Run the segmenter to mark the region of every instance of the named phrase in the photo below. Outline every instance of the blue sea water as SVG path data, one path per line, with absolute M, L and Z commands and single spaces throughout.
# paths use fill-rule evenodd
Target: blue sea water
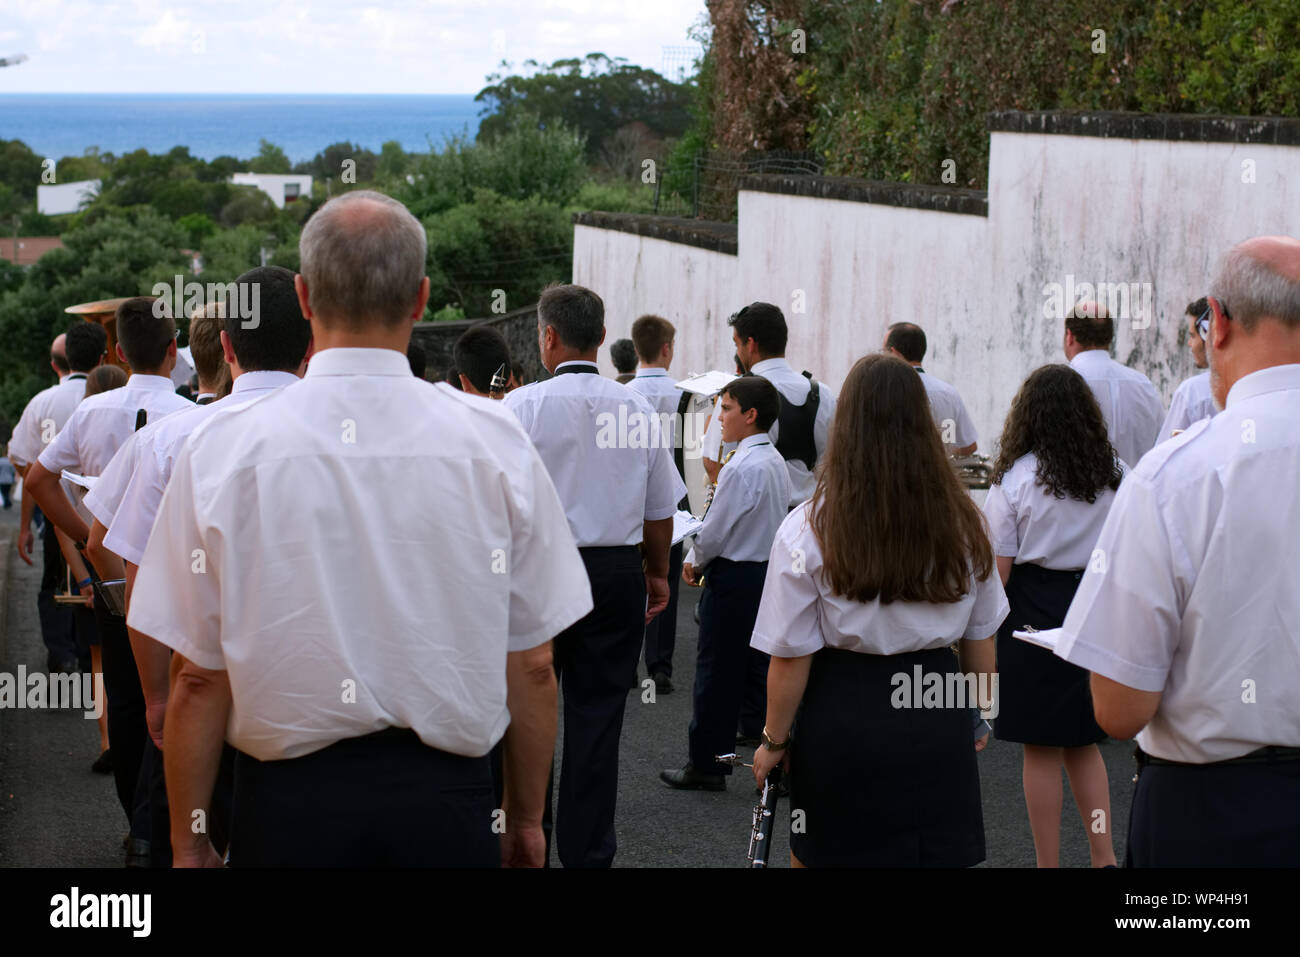
M 408 151 L 424 152 L 441 146 L 446 136 L 463 133 L 472 138 L 478 128 L 481 105 L 470 95 L 103 94 L 0 94 L 0 139 L 20 139 L 42 157 L 81 156 L 89 146 L 118 155 L 142 148 L 152 153 L 164 153 L 179 145 L 188 147 L 192 155 L 208 160 L 224 154 L 246 159 L 257 154 L 262 137 L 281 147 L 293 163 L 309 159 L 330 144 L 347 140 L 378 153 L 383 141 L 396 140 Z

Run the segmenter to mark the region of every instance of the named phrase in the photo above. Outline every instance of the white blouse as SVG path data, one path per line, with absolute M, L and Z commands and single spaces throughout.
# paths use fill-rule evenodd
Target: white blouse
M 809 522 L 810 501 L 791 512 L 778 530 L 771 553 L 761 602 L 750 646 L 778 657 L 803 657 L 827 646 L 866 654 L 891 655 L 947 647 L 959 639 L 983 640 L 994 635 L 1010 609 L 996 571 L 980 582 L 972 574 L 969 590 L 956 602 L 941 604 L 917 602 L 859 602 L 834 593 L 824 577 L 822 552 Z

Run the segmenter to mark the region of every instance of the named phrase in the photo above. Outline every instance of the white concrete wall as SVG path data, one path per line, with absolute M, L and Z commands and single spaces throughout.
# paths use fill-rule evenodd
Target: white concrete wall
M 101 180 L 76 181 L 58 184 L 37 185 L 37 211 L 45 215 L 59 215 L 76 212 L 92 201 L 99 191 Z
M 295 200 L 311 198 L 312 177 L 308 175 L 290 174 L 264 174 L 245 172 L 232 174 L 230 181 L 232 185 L 248 185 L 256 187 L 268 195 L 277 208 L 282 209 L 286 206 L 286 185 L 291 184 L 298 184 L 299 194 Z
M 789 361 L 838 388 L 857 357 L 879 348 L 888 323 L 905 320 L 921 324 L 930 340 L 925 369 L 958 387 L 979 430 L 981 451 L 991 452 L 1015 392 L 1029 371 L 1046 362 L 1063 362 L 1061 320 L 1044 316 L 1046 283 L 1149 283 L 1153 313 L 1117 321 L 1116 357 L 1151 377 L 1167 404 L 1179 382 L 1194 371 L 1180 327 L 1185 304 L 1206 293 L 1216 260 L 1233 243 L 1256 234 L 1300 234 L 1300 148 L 1290 147 L 994 132 L 991 144 L 988 217 L 751 191 L 740 192 L 738 257 L 585 225 L 575 227 L 575 281 L 600 290 L 609 308 L 609 341 L 626 335 L 632 319 L 649 310 L 670 318 L 678 327 L 676 374 L 729 366 L 732 350 L 726 317 L 750 300 L 769 300 L 783 307 L 790 325 Z

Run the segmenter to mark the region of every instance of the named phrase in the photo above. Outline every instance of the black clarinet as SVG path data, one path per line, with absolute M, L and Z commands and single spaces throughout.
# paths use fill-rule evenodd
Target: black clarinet
M 772 842 L 782 776 L 782 769 L 779 763 L 772 768 L 765 780 L 758 804 L 754 807 L 747 858 L 749 868 L 767 868 Z M 752 764 L 745 764 L 735 753 L 715 757 L 718 762 L 737 767 L 741 766 L 752 768 Z

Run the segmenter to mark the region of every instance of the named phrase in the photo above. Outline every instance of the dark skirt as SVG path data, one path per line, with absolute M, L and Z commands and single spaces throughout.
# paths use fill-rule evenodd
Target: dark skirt
M 985 849 L 979 779 L 968 707 L 893 707 L 896 674 L 912 676 L 914 666 L 944 675 L 958 670 L 958 660 L 950 648 L 885 656 L 826 648 L 815 654 L 795 725 L 790 774 L 791 850 L 806 866 L 913 867 L 968 867 L 985 859 Z
M 1080 747 L 1099 742 L 1106 736 L 1095 720 L 1089 685 L 1089 673 L 1048 650 L 1013 637 L 1011 632 L 1030 626 L 1042 630 L 1061 627 L 1082 576 L 1082 571 L 1049 570 L 1033 564 L 1015 564 L 1005 588 L 1011 611 L 997 633 L 998 689 L 998 714 L 994 721 L 994 735 L 1000 740 L 1051 747 Z

